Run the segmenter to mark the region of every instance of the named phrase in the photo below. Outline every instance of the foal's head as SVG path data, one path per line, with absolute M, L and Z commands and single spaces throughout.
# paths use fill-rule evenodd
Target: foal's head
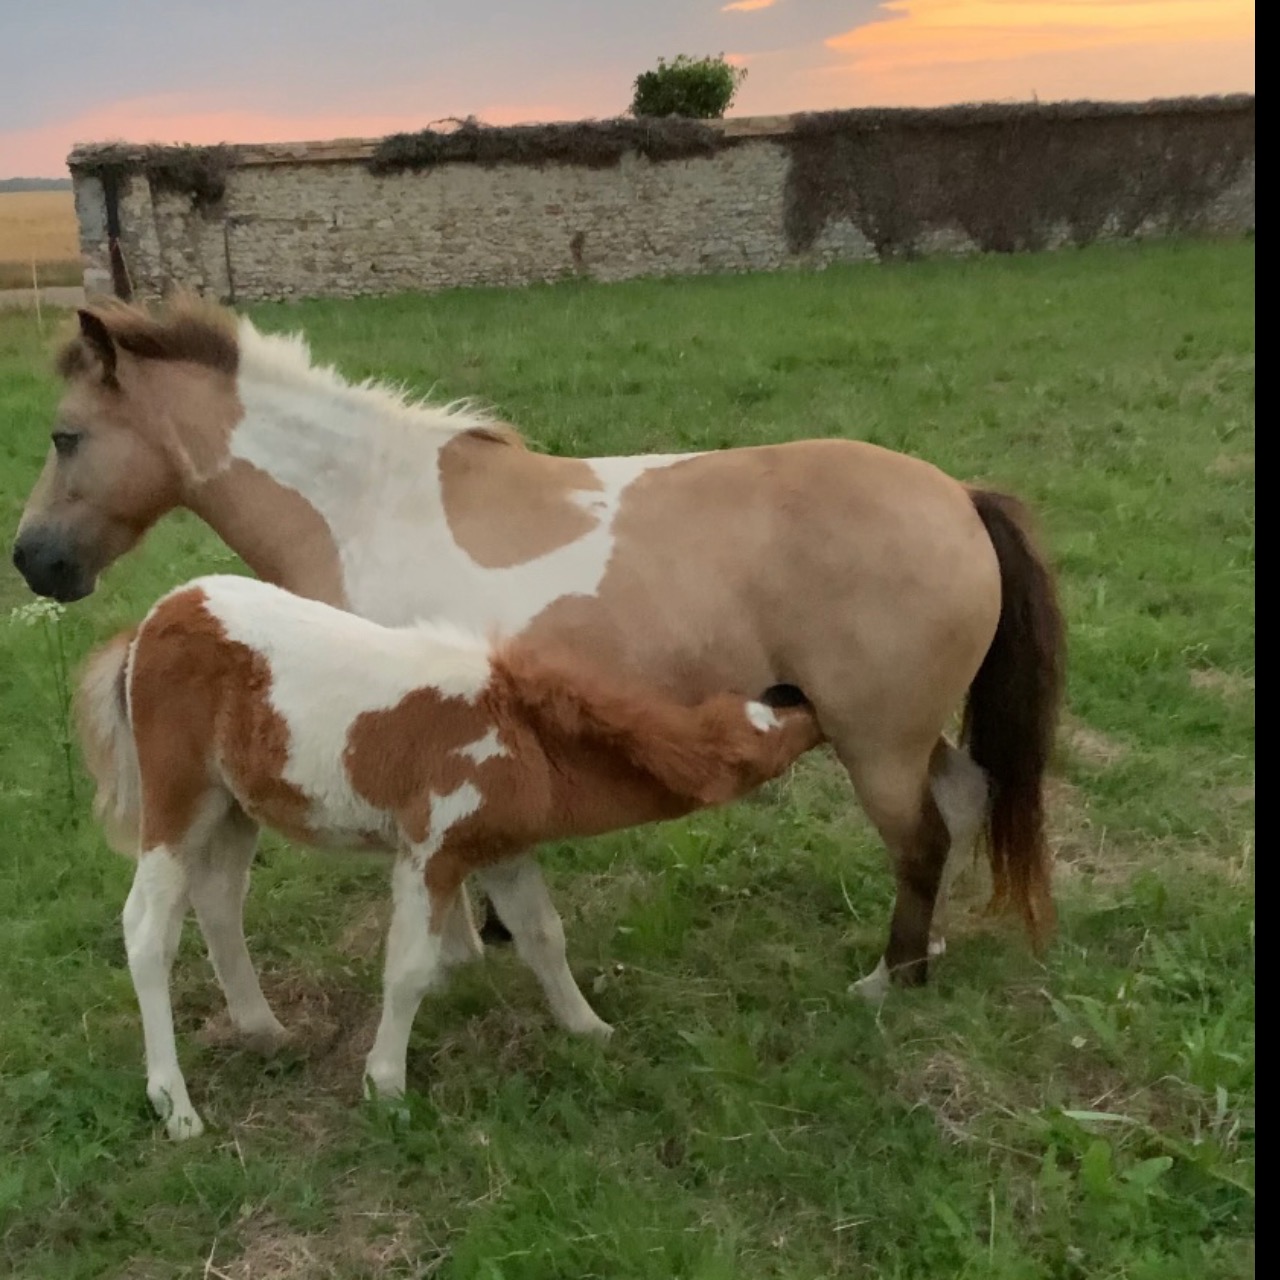
M 192 302 L 181 302 L 163 320 L 122 304 L 95 305 L 78 313 L 79 329 L 58 354 L 57 368 L 67 386 L 55 417 L 50 451 L 21 518 L 12 559 L 33 592 L 69 603 L 93 592 L 99 572 L 133 547 L 158 518 L 181 502 L 187 488 L 214 467 L 239 412 L 235 377 L 239 355 L 231 313 Z

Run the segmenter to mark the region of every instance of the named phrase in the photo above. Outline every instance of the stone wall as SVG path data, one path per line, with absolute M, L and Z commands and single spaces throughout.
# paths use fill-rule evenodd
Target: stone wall
M 1088 103 L 860 111 L 714 122 L 607 122 L 401 135 L 392 139 L 216 148 L 85 147 L 71 155 L 87 290 L 152 298 L 180 285 L 227 300 L 376 294 L 475 285 L 514 285 L 578 275 L 609 281 L 641 276 L 771 269 L 942 252 L 1013 251 L 1128 237 L 1252 231 L 1254 220 L 1254 97 L 1121 104 Z

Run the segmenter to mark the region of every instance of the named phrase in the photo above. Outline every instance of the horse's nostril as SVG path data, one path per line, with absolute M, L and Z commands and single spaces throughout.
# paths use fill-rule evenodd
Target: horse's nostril
M 28 558 L 27 554 L 21 543 L 16 543 L 12 553 L 12 563 L 19 573 L 25 574 Z

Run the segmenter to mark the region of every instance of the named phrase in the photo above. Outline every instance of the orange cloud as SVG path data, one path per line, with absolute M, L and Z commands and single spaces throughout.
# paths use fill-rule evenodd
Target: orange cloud
M 778 0 L 734 0 L 734 2 L 725 4 L 721 7 L 721 12 L 751 12 L 771 8 Z
M 831 49 L 854 56 L 854 70 L 883 74 L 967 62 L 997 62 L 1050 53 L 1063 54 L 1131 46 L 1182 45 L 1190 50 L 1204 41 L 1254 40 L 1254 6 L 1251 0 L 888 0 L 879 7 L 886 16 L 830 38 L 824 43 Z

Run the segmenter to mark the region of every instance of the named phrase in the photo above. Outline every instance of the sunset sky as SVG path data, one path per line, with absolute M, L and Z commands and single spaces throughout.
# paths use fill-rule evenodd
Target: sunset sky
M 1130 99 L 1254 90 L 1254 4 L 1245 0 L 504 0 L 131 0 L 113 7 L 82 0 L 4 0 L 0 26 L 0 176 L 63 176 L 68 149 L 81 141 L 255 141 L 378 135 L 472 114 L 491 123 L 609 116 L 627 107 L 633 77 L 663 55 L 724 52 L 750 72 L 731 114 L 765 114 L 861 105 L 927 105 L 979 100 L 1091 98 Z

